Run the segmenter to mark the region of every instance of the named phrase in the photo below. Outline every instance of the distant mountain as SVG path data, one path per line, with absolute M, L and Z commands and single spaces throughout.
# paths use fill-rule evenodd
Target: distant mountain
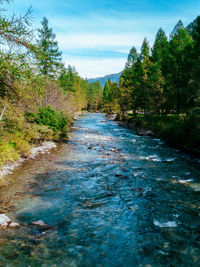
M 117 82 L 118 84 L 120 77 L 120 76 L 122 72 L 119 73 L 107 75 L 103 77 L 94 78 L 88 79 L 88 81 L 89 83 L 94 82 L 100 81 L 100 82 L 103 88 L 107 79 L 108 81 L 109 77 L 112 82 Z

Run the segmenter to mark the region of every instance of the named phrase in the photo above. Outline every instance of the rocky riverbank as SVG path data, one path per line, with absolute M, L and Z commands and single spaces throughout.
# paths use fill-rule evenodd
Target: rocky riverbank
M 121 126 L 131 129 L 135 130 L 138 135 L 141 136 L 149 136 L 156 137 L 156 133 L 155 132 L 151 130 L 140 126 L 136 126 L 134 123 L 130 122 L 128 120 L 123 122 L 121 121 L 116 121 L 119 126 Z
M 198 163 L 200 163 L 200 150 L 197 148 L 181 142 L 181 136 L 179 137 L 177 141 L 176 135 L 173 140 L 173 133 L 171 133 L 167 135 L 167 130 L 163 129 L 159 126 L 160 127 L 156 127 L 150 123 L 149 124 L 145 122 L 140 118 L 135 120 L 135 122 L 133 118 L 130 119 L 130 118 L 124 121 L 116 121 L 116 123 L 120 126 L 126 127 L 127 128 L 132 129 L 140 136 L 150 136 L 162 139 L 165 142 L 170 146 L 171 146 L 191 155 L 195 160 Z M 143 126 L 147 124 L 147 127 Z M 154 127 L 155 128 L 157 129 L 155 131 Z
M 21 157 L 15 161 L 7 164 L 1 168 L 0 169 L 0 184 L 2 184 L 4 183 L 3 179 L 4 181 L 5 176 L 10 174 L 18 167 L 23 163 L 28 160 L 31 159 L 35 158 L 38 154 L 43 154 L 48 152 L 52 149 L 57 147 L 56 143 L 55 142 L 45 141 L 47 142 L 43 142 L 40 146 L 36 146 L 31 149 L 30 154 L 27 158 L 23 158 Z

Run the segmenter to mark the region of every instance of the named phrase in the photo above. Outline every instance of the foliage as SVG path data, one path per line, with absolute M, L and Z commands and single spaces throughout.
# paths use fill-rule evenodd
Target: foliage
M 54 40 L 56 36 L 53 32 L 52 28 L 49 28 L 48 21 L 49 20 L 45 17 L 44 17 L 41 23 L 43 28 L 39 29 L 38 28 L 39 38 L 37 42 L 38 44 L 39 52 L 37 53 L 37 57 L 38 67 L 42 75 L 48 75 L 51 77 L 56 77 L 57 75 L 57 71 L 60 69 L 61 65 L 61 54 L 62 54 L 59 50 L 57 41 Z
M 66 69 L 62 62 L 61 53 L 58 48 L 58 44 L 55 39 L 55 35 L 50 27 L 46 18 L 42 19 L 42 27 L 36 31 L 32 30 L 30 20 L 30 9 L 24 16 L 18 17 L 14 16 L 10 18 L 2 7 L 0 9 L 0 40 L 1 44 L 0 51 L 0 163 L 1 167 L 6 161 L 12 161 L 16 159 L 20 156 L 26 157 L 29 155 L 31 147 L 35 144 L 39 144 L 45 140 L 67 140 L 67 133 L 75 113 L 84 109 L 96 110 L 100 108 L 102 99 L 102 87 L 97 83 L 90 84 L 79 76 L 74 67 L 69 66 Z M 10 2 L 5 0 L 0 4 Z M 37 37 L 34 33 L 38 33 Z
M 200 106 L 200 17 L 198 17 L 193 25 L 191 36 L 181 21 L 178 21 L 168 39 L 164 31 L 160 28 L 157 33 L 154 43 L 151 50 L 147 39 L 145 38 L 141 47 L 140 53 L 137 52 L 136 48 L 132 47 L 129 54 L 123 71 L 120 78 L 119 86 L 117 96 L 112 95 L 109 83 L 106 83 L 103 94 L 104 111 L 108 113 L 114 112 L 118 112 L 118 118 L 127 120 L 128 116 L 128 111 L 132 111 L 134 117 L 134 123 L 143 127 L 149 127 L 155 131 L 160 136 L 174 144 L 200 149 L 199 144 L 199 138 L 200 120 L 199 115 L 193 110 L 199 110 Z M 116 102 L 115 109 L 112 108 L 114 99 Z M 141 114 L 145 115 L 141 121 L 140 118 Z
M 58 130 L 65 130 L 67 125 L 67 119 L 62 112 L 58 112 L 54 109 L 52 107 L 48 106 L 49 107 L 41 107 L 39 110 L 39 111 L 36 122 L 41 125 L 45 125 L 49 127 L 51 129 L 56 132 Z

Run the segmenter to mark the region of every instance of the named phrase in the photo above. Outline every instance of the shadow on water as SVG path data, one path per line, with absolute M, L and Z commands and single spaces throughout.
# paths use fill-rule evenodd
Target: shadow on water
M 14 216 L 23 226 L 19 229 L 2 231 L 0 239 L 0 265 L 11 266 L 148 266 L 200 266 L 200 238 L 199 234 L 200 224 L 200 196 L 199 167 L 186 155 L 165 145 L 157 139 L 136 136 L 133 131 L 119 127 L 113 122 L 105 119 L 103 114 L 87 114 L 76 122 L 71 141 L 55 154 L 50 163 L 50 157 L 44 158 L 38 163 L 34 163 L 25 170 L 20 171 L 21 175 L 27 182 L 22 187 L 28 188 L 25 196 L 15 200 L 13 205 L 15 212 L 8 209 L 10 217 Z M 37 220 L 41 220 L 54 227 L 47 229 L 39 228 L 29 224 Z

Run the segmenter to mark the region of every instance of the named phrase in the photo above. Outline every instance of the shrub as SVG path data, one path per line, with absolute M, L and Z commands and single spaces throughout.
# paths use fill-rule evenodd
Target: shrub
M 17 132 L 14 134 L 10 134 L 7 138 L 8 141 L 19 155 L 23 157 L 28 157 L 30 153 L 30 151 L 32 147 L 29 143 L 25 138 L 22 132 Z
M 54 109 L 52 107 L 48 106 L 49 107 L 41 107 L 39 110 L 38 116 L 37 119 L 37 123 L 41 125 L 45 125 L 52 129 L 55 132 L 59 130 L 63 132 L 67 130 L 67 119 L 62 112 L 58 112 Z
M 27 128 L 24 133 L 26 140 L 30 142 L 31 143 L 39 143 L 45 140 L 51 141 L 53 139 L 54 133 L 52 129 L 45 125 L 31 124 Z
M 32 112 L 26 112 L 25 115 L 26 121 L 29 123 L 35 123 L 37 120 L 37 114 Z
M 8 161 L 12 162 L 19 158 L 19 155 L 15 149 L 14 145 L 6 141 L 1 141 L 0 144 L 0 167 L 4 165 L 4 163 L 8 162 Z

